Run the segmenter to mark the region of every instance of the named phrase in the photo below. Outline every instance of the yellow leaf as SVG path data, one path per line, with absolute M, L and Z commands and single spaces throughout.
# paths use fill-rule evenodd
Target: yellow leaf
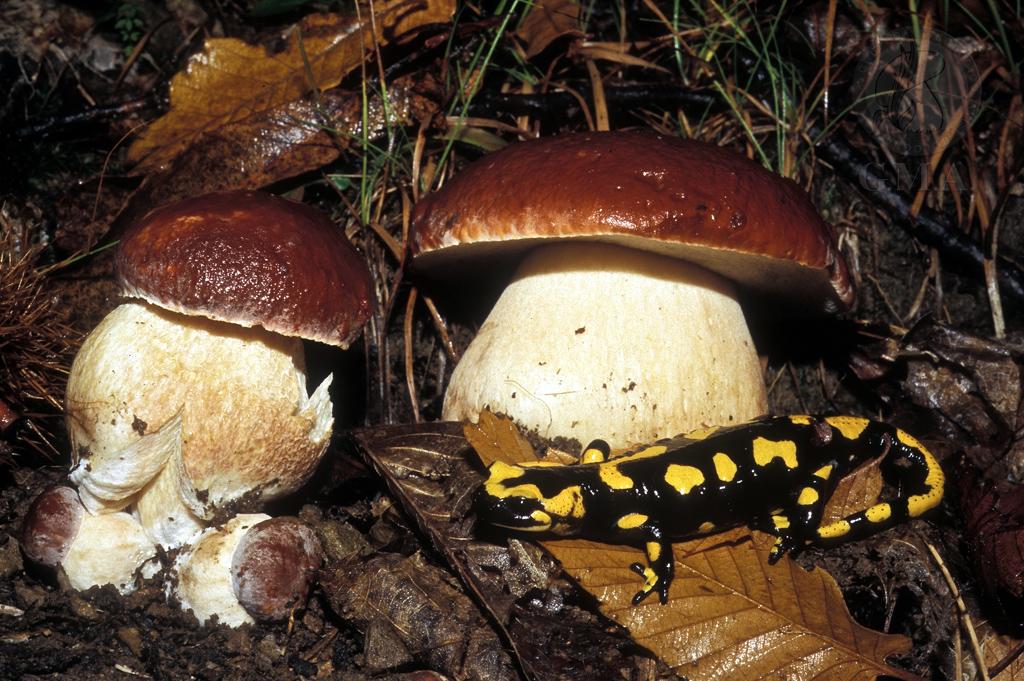
M 249 44 L 233 38 L 214 38 L 207 40 L 203 50 L 190 58 L 185 68 L 172 79 L 170 87 L 170 108 L 166 114 L 149 125 L 128 149 L 128 160 L 137 163 L 136 170 L 145 173 L 165 166 L 200 134 L 249 118 L 258 113 L 278 108 L 311 92 L 334 87 L 349 73 L 360 65 L 376 44 L 383 45 L 391 39 L 425 24 L 449 21 L 454 9 L 454 0 L 393 0 L 372 4 L 363 10 L 359 18 L 334 14 L 309 15 L 292 30 L 283 49 L 272 53 L 265 46 Z
M 679 544 L 674 549 L 676 573 L 666 606 L 652 598 L 636 607 L 630 603 L 642 580 L 627 567 L 632 563 L 646 560 L 639 549 L 574 540 L 542 542 L 573 578 L 597 597 L 602 612 L 628 629 L 636 641 L 653 651 L 679 674 L 697 680 L 785 679 L 789 681 L 873 679 L 884 674 L 910 679 L 915 677 L 885 664 L 885 657 L 909 649 L 907 638 L 872 631 L 856 623 L 850 616 L 838 586 L 828 573 L 818 568 L 808 572 L 787 558 L 772 567 L 766 563 L 770 541 L 760 547 L 750 537 L 733 544 L 722 544 L 723 536 L 717 536 L 718 546 L 703 548 L 712 538 L 699 539 L 698 545 Z M 728 538 L 743 536 L 735 531 Z
M 479 416 L 477 424 L 466 423 L 463 428 L 465 437 L 487 467 L 496 460 L 512 464 L 537 460 L 535 450 L 520 432 L 512 420 L 485 410 Z

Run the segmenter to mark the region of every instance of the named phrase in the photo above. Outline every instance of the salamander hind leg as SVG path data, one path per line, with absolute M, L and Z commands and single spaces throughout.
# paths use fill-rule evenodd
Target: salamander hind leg
M 815 539 L 827 499 L 830 495 L 835 483 L 833 474 L 836 468 L 836 462 L 832 461 L 819 466 L 797 491 L 788 508 L 772 514 L 767 530 L 776 537 L 776 541 L 769 553 L 768 562 L 773 565 L 788 553 L 794 553 L 802 549 L 807 542 Z

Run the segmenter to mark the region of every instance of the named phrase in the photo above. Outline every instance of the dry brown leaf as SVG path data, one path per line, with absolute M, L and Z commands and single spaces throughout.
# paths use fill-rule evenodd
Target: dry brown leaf
M 886 657 L 910 649 L 906 637 L 875 632 L 854 622 L 837 585 L 828 573 L 818 568 L 808 572 L 787 557 L 774 566 L 767 565 L 771 537 L 741 528 L 675 545 L 676 573 L 666 606 L 652 600 L 635 607 L 630 603 L 639 586 L 639 577 L 628 568 L 633 562 L 645 563 L 644 553 L 637 548 L 579 540 L 552 540 L 542 542 L 573 578 L 597 597 L 602 613 L 629 629 L 635 640 L 652 650 L 678 673 L 694 679 L 737 679 L 838 680 L 873 679 L 883 674 L 911 680 L 917 677 L 886 665 Z M 538 459 L 532 448 L 510 420 L 484 412 L 478 424 L 465 426 L 466 437 L 487 465 L 496 459 L 514 463 Z M 870 486 L 871 470 L 865 467 L 844 493 L 845 501 L 853 503 Z
M 992 681 L 1024 681 L 1024 657 L 1021 653 L 1021 649 L 1024 645 L 1024 640 L 1008 635 L 1000 635 L 992 631 L 988 631 L 981 640 L 981 646 L 985 660 L 984 661 L 990 673 L 998 672 L 992 677 Z
M 535 451 L 512 420 L 506 417 L 496 415 L 489 411 L 484 411 L 479 415 L 478 423 L 466 423 L 463 429 L 465 437 L 487 467 L 496 460 L 511 464 L 534 461 L 538 459 Z
M 840 519 L 869 507 L 877 501 L 882 490 L 883 481 L 880 469 L 880 463 L 884 457 L 878 457 L 840 480 L 833 493 L 826 504 L 822 517 L 822 524 L 826 524 Z
M 285 47 L 273 54 L 263 45 L 252 45 L 233 38 L 208 39 L 203 50 L 190 58 L 185 68 L 170 81 L 170 111 L 149 125 L 128 149 L 128 160 L 136 163 L 136 170 L 145 173 L 164 167 L 202 133 L 250 118 L 261 112 L 282 108 L 309 93 L 334 87 L 350 72 L 361 64 L 375 42 L 381 46 L 394 38 L 423 25 L 450 21 L 454 8 L 454 0 L 394 0 L 372 4 L 373 10 L 364 9 L 360 18 L 335 14 L 308 15 L 289 35 Z
M 383 134 L 385 127 L 396 122 L 405 125 L 432 115 L 437 106 L 432 98 L 419 92 L 433 86 L 433 81 L 418 74 L 399 78 L 389 83 L 387 118 L 379 97 L 375 94 L 364 101 L 360 93 L 336 88 L 320 94 L 315 101 L 310 96 L 294 100 L 277 109 L 259 112 L 248 118 L 199 133 L 165 170 L 150 173 L 118 220 L 124 224 L 156 207 L 184 197 L 228 189 L 255 189 L 317 169 L 331 162 L 349 147 L 352 138 L 358 139 L 363 135 L 372 140 Z
M 523 41 L 526 57 L 530 59 L 546 49 L 552 42 L 566 35 L 580 37 L 584 35 L 579 23 L 580 5 L 574 0 L 541 0 L 534 3 L 516 32 L 516 36 Z

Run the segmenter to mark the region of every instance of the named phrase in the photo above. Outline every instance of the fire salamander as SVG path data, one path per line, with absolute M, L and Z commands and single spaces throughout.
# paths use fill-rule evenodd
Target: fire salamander
M 519 465 L 493 462 L 479 498 L 478 509 L 482 522 L 521 532 L 540 532 L 644 547 L 648 566 L 635 563 L 630 568 L 644 578 L 643 588 L 632 599 L 637 605 L 655 591 L 664 605 L 674 573 L 671 542 L 744 524 L 771 533 L 777 539 L 769 555 L 770 564 L 810 542 L 826 545 L 863 537 L 910 518 L 916 518 L 938 505 L 943 495 L 944 475 L 935 457 L 914 437 L 886 423 L 850 416 L 784 416 L 763 418 L 736 426 L 711 429 L 665 440 L 609 460 L 609 446 L 599 439 L 586 447 L 579 463 L 567 465 L 544 462 Z M 862 462 L 885 454 L 880 467 L 886 481 L 899 489 L 896 498 L 827 524 L 821 523 L 823 509 L 838 480 Z

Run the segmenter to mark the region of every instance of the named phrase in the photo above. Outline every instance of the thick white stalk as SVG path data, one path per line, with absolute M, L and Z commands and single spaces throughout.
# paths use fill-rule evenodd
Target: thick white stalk
M 759 359 L 731 283 L 703 269 L 675 259 L 611 245 L 587 242 L 568 242 L 538 248 L 526 258 L 456 367 L 444 400 L 444 419 L 475 420 L 482 409 L 507 414 L 544 437 L 569 436 L 585 444 L 596 437 L 608 440 L 613 447 L 630 446 L 708 426 L 738 423 L 765 413 L 767 402 Z

